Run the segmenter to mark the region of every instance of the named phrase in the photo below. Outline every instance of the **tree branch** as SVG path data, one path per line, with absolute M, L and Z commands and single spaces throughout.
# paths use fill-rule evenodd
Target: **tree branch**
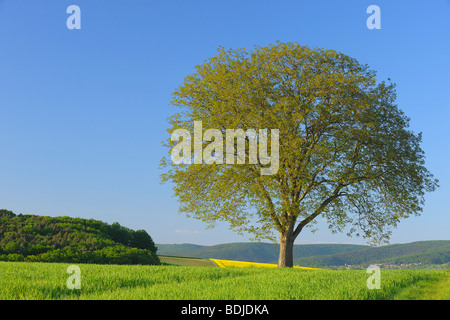
M 330 196 L 322 202 L 318 208 L 310 215 L 299 223 L 294 232 L 294 239 L 295 239 L 304 227 L 313 220 L 320 214 L 321 214 L 327 205 L 332 201 L 338 197 L 344 195 L 346 195 L 346 192 L 342 193 L 338 192 L 345 186 L 340 184 L 339 184 L 334 191 L 331 196 Z

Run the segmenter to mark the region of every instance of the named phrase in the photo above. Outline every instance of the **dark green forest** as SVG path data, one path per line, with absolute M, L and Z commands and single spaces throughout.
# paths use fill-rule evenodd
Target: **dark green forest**
M 139 264 L 152 265 L 161 264 L 156 254 L 157 249 L 150 235 L 144 230 L 135 231 L 125 227 L 116 222 L 111 225 L 101 221 L 92 219 L 73 218 L 65 216 L 59 217 L 53 217 L 33 215 L 16 214 L 4 209 L 0 209 L 0 261 L 51 262 L 85 263 L 108 264 Z

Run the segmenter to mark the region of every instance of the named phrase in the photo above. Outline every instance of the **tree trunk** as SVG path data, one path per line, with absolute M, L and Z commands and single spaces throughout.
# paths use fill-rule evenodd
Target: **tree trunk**
M 293 235 L 291 230 L 291 232 L 286 232 L 286 234 L 280 234 L 280 247 L 278 265 L 279 268 L 284 267 L 293 267 L 293 251 L 294 241 L 295 239 Z

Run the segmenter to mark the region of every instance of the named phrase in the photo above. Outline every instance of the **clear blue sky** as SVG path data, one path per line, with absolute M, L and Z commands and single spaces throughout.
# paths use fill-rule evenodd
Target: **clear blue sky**
M 393 233 L 391 244 L 421 240 L 450 239 L 450 166 L 450 0 L 416 1 L 304 1 L 226 0 L 214 1 L 74 0 L 42 1 L 0 0 L 0 207 L 19 213 L 90 218 L 119 223 L 130 228 L 147 230 L 156 243 L 194 243 L 207 245 L 249 240 L 230 231 L 226 224 L 218 224 L 215 229 L 206 230 L 203 223 L 177 214 L 178 205 L 169 185 L 159 184 L 159 161 L 167 152 L 160 143 L 168 137 L 166 119 L 173 111 L 169 105 L 171 94 L 196 65 L 215 54 L 217 47 L 234 48 L 269 44 L 279 40 L 338 50 L 377 70 L 380 81 L 390 77 L 397 85 L 399 107 L 410 117 L 413 131 L 423 133 L 423 147 L 427 156 L 427 166 L 440 182 L 440 189 L 426 196 L 425 210 L 420 217 L 404 220 Z M 331 234 L 320 222 L 321 231 L 301 234 L 295 243 L 365 243 L 363 239 Z M 73 3 L 81 8 L 81 30 L 68 30 L 66 8 Z M 373 3 L 381 8 L 381 30 L 368 30 L 366 8 Z

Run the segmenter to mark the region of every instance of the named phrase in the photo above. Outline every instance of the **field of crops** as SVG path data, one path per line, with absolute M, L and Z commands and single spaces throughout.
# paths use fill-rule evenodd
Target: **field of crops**
M 69 264 L 59 263 L 38 263 L 0 262 L 0 299 L 169 299 L 173 300 L 178 299 L 221 299 L 225 300 L 240 299 L 265 299 L 269 300 L 282 299 L 394 299 L 398 297 L 408 299 L 412 291 L 416 298 L 427 299 L 431 296 L 419 296 L 420 290 L 428 288 L 433 294 L 433 299 L 449 299 L 449 270 L 434 271 L 414 270 L 381 270 L 381 289 L 369 290 L 366 285 L 369 275 L 365 271 L 349 270 L 317 270 L 258 268 L 216 268 L 173 266 L 99 265 L 78 264 L 81 272 L 81 289 L 68 289 L 66 284 L 69 277 L 67 270 Z M 440 288 L 437 293 L 433 288 Z
M 189 258 L 182 257 L 164 256 L 159 256 L 160 261 L 164 264 L 170 265 L 187 266 L 193 266 L 214 267 L 215 265 L 213 262 L 207 259 Z

